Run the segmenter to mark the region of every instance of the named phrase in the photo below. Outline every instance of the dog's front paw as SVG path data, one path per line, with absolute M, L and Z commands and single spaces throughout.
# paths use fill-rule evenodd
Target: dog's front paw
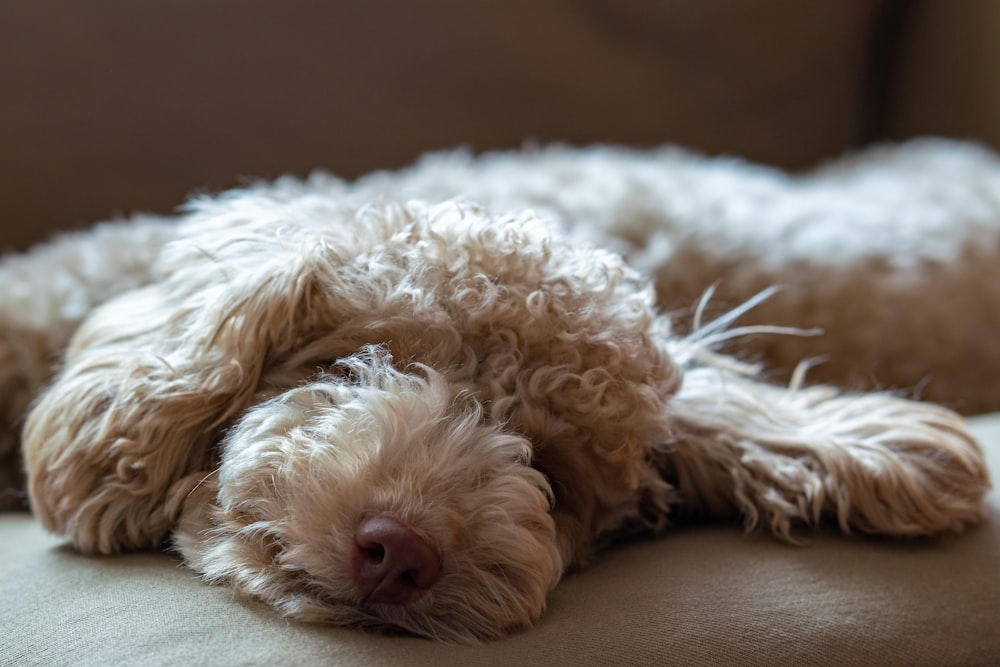
M 901 536 L 926 535 L 959 530 L 982 519 L 984 495 L 989 488 L 988 471 L 980 449 L 959 415 L 939 406 L 910 401 L 883 394 L 845 395 L 823 386 L 792 390 L 758 383 L 706 367 L 691 372 L 671 409 L 679 428 L 676 440 L 669 444 L 668 473 L 676 477 L 682 494 L 693 507 L 716 515 L 739 510 L 751 526 L 765 521 L 774 533 L 789 540 L 794 522 L 815 523 L 825 516 L 835 517 L 842 529 Z

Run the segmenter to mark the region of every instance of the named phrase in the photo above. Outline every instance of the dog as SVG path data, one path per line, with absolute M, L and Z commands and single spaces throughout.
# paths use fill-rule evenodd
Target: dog
M 692 331 L 682 334 L 658 304 L 653 282 L 615 252 L 586 241 L 546 214 L 522 208 L 516 196 L 482 205 L 442 193 L 415 200 L 412 173 L 348 184 L 325 178 L 305 183 L 286 179 L 193 201 L 178 220 L 144 217 L 58 240 L 0 265 L 0 393 L 4 402 L 0 446 L 10 453 L 20 440 L 31 508 L 42 524 L 83 552 L 101 554 L 169 546 L 208 582 L 224 584 L 295 619 L 392 630 L 447 641 L 483 641 L 532 626 L 560 578 L 618 539 L 662 533 L 677 516 L 737 517 L 793 542 L 795 525 L 832 520 L 843 530 L 907 537 L 959 531 L 980 519 L 989 480 L 980 449 L 956 412 L 884 393 L 849 393 L 830 386 L 776 385 L 760 381 L 751 365 L 714 351 L 744 307 L 706 323 L 706 298 L 694 310 Z

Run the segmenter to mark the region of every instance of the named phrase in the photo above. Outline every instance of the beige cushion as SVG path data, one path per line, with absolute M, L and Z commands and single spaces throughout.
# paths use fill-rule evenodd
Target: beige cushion
M 472 664 L 611 665 L 679 664 L 842 665 L 1000 665 L 1000 497 L 993 491 L 985 524 L 960 537 L 916 542 L 840 537 L 830 529 L 809 538 L 809 546 L 797 548 L 721 525 L 680 528 L 663 539 L 626 545 L 605 555 L 588 570 L 568 577 L 552 596 L 549 609 L 538 627 L 501 641 L 473 647 L 444 645 L 421 639 L 382 636 L 346 629 L 288 623 L 263 606 L 234 601 L 227 589 L 203 585 L 171 556 L 146 554 L 104 558 L 82 557 L 43 533 L 37 523 L 21 513 L 0 516 L 0 665 L 231 665 L 235 664 L 426 665 Z M 994 478 L 1000 478 L 1000 414 L 971 420 L 989 455 Z

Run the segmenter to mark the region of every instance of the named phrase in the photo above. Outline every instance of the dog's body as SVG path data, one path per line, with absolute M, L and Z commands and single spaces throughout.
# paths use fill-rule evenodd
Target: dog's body
M 103 553 L 173 543 L 194 570 L 300 618 L 392 627 L 444 639 L 489 638 L 534 622 L 562 574 L 616 536 L 662 531 L 673 512 L 739 515 L 788 539 L 793 523 L 832 517 L 844 528 L 901 536 L 957 531 L 979 518 L 988 481 L 981 455 L 957 414 L 882 394 L 843 395 L 828 387 L 781 388 L 753 382 L 743 365 L 712 354 L 721 323 L 681 337 L 655 306 L 653 288 L 614 254 L 566 237 L 547 214 L 492 212 L 547 205 L 543 192 L 558 191 L 559 171 L 534 194 L 522 183 L 513 194 L 486 165 L 482 192 L 469 191 L 492 208 L 446 200 L 452 186 L 419 185 L 421 171 L 357 184 L 280 182 L 196 203 L 179 224 L 145 219 L 69 239 L 8 262 L 0 304 L 0 393 L 4 398 L 0 447 L 13 448 L 15 423 L 45 379 L 51 358 L 66 346 L 64 365 L 29 413 L 22 438 L 32 506 L 42 522 L 84 551 Z M 648 170 L 647 157 L 633 156 L 636 170 Z M 407 201 L 416 188 L 430 203 Z M 27 287 L 9 288 L 19 274 Z M 564 223 L 573 211 L 559 203 Z

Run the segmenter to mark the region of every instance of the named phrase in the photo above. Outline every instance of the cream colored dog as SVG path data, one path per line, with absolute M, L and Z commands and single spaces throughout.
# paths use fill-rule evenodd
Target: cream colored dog
M 843 529 L 906 536 L 956 531 L 979 519 L 988 482 L 982 455 L 958 416 L 943 408 L 880 394 L 849 395 L 828 387 L 776 387 L 754 381 L 745 365 L 710 352 L 728 319 L 699 326 L 683 337 L 655 307 L 654 289 L 615 254 L 568 238 L 550 220 L 531 213 L 499 214 L 463 201 L 417 202 L 361 186 L 351 190 L 284 182 L 196 202 L 179 224 L 145 219 L 97 230 L 6 261 L 0 306 L 0 383 L 7 450 L 15 440 L 13 427 L 47 374 L 48 360 L 68 344 L 61 369 L 31 408 L 22 435 L 32 509 L 48 529 L 65 535 L 82 552 L 106 553 L 172 544 L 205 580 L 228 584 L 294 618 L 393 628 L 446 641 L 491 638 L 533 624 L 564 571 L 585 564 L 600 547 L 621 536 L 663 531 L 673 513 L 735 517 L 791 540 L 792 525 L 832 518 Z

